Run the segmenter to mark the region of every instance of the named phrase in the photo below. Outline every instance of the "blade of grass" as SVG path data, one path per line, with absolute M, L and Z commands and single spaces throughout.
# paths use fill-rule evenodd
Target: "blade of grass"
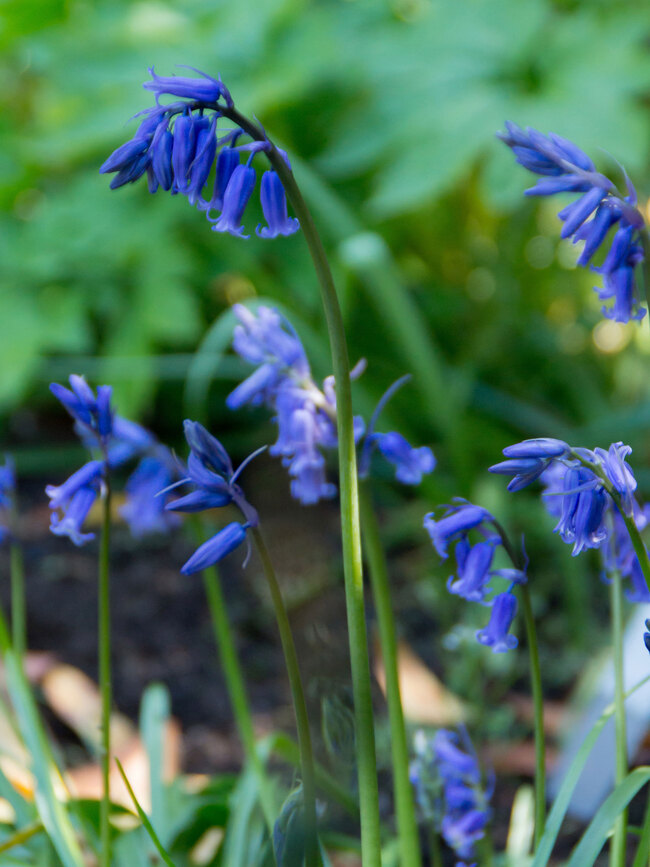
M 54 779 L 58 772 L 53 761 L 50 748 L 38 712 L 33 696 L 20 667 L 12 651 L 7 651 L 4 656 L 9 693 L 16 714 L 21 735 L 32 760 L 32 770 L 36 779 L 35 799 L 38 813 L 46 832 L 65 867 L 84 867 L 84 862 L 74 829 L 64 803 L 57 797 L 54 786 Z
M 547 819 L 544 833 L 535 854 L 531 867 L 544 867 L 548 862 L 565 816 L 575 787 L 587 761 L 589 755 L 604 726 L 614 714 L 614 704 L 608 706 L 592 728 L 579 749 L 563 781 Z M 626 693 L 626 699 L 650 680 L 650 674 Z
M 174 863 L 164 848 L 157 835 L 149 819 L 139 803 L 118 758 L 114 758 L 124 783 L 133 802 L 139 817 L 151 840 L 163 861 L 170 867 L 175 867 Z
M 169 694 L 164 684 L 152 683 L 146 689 L 142 698 L 140 714 L 140 727 L 142 740 L 145 746 L 149 762 L 149 773 L 151 797 L 151 824 L 158 832 L 169 827 L 166 788 L 163 780 L 165 727 L 170 715 L 170 703 Z
M 614 823 L 636 794 L 650 779 L 650 767 L 640 767 L 631 772 L 614 790 L 603 803 L 592 820 L 572 854 L 566 867 L 588 867 L 594 863 L 612 829 Z

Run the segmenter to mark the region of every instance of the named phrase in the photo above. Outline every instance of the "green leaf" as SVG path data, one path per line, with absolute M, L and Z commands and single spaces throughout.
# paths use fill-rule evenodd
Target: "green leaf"
M 142 808 L 138 801 L 119 760 L 116 758 L 115 760 L 125 785 L 137 811 L 139 817 L 151 840 L 163 861 L 170 867 L 175 867 L 174 863 L 160 841 L 148 817 Z
M 586 830 L 567 863 L 567 867 L 588 867 L 593 864 L 601 850 L 617 818 L 636 794 L 650 779 L 650 767 L 639 767 L 634 770 L 618 785 L 601 806 Z
M 163 772 L 165 760 L 164 749 L 165 728 L 170 716 L 170 699 L 168 690 L 163 684 L 155 683 L 147 687 L 142 698 L 140 713 L 140 726 L 141 736 L 146 750 L 149 763 L 149 774 L 151 798 L 151 824 L 159 834 L 168 833 L 170 824 L 168 812 L 166 787 L 163 778 Z
M 56 795 L 54 781 L 60 777 L 52 759 L 50 748 L 46 738 L 34 699 L 18 662 L 12 651 L 7 651 L 4 656 L 9 692 L 18 721 L 20 732 L 32 759 L 32 768 L 36 781 L 35 800 L 39 816 L 52 843 L 65 867 L 84 867 L 84 861 L 65 805 Z
M 551 856 L 553 848 L 568 808 L 572 795 L 592 749 L 605 725 L 615 712 L 614 705 L 609 705 L 593 726 L 580 747 L 567 772 L 548 816 L 543 836 L 537 848 L 531 867 L 544 867 Z M 626 697 L 632 694 L 650 680 L 649 676 L 642 680 L 626 693 Z

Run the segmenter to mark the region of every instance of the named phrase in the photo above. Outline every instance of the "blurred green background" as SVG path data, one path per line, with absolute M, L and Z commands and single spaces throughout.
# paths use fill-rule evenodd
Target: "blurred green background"
M 223 77 L 241 110 L 256 115 L 288 153 L 324 236 L 341 293 L 353 360 L 366 356 L 369 370 L 354 388 L 360 411 L 368 412 L 389 383 L 407 371 L 415 376 L 386 412 L 383 430 L 395 425 L 416 444 L 432 444 L 439 466 L 413 501 L 387 483 L 381 496 L 402 506 L 386 530 L 392 546 L 422 544 L 422 512 L 459 494 L 493 508 L 516 531 L 524 530 L 543 592 L 536 601 L 548 644 L 567 632 L 567 609 L 578 650 L 588 644 L 599 588 L 596 560 L 571 561 L 568 548 L 555 538 L 535 492 L 506 496 L 504 480 L 484 473 L 506 444 L 526 436 L 557 436 L 588 447 L 623 439 L 634 447 L 633 464 L 644 488 L 649 488 L 650 334 L 647 324 L 623 326 L 602 319 L 590 272 L 575 269 L 576 249 L 559 239 L 558 201 L 525 200 L 521 194 L 532 179 L 493 136 L 506 119 L 569 136 L 620 179 L 619 160 L 635 181 L 644 208 L 649 190 L 650 8 L 637 2 L 523 0 L 287 0 L 92 2 L 53 0 L 5 0 L 0 6 L 0 95 L 4 120 L 0 130 L 0 409 L 5 440 L 26 470 L 43 471 L 51 457 L 39 413 L 56 413 L 46 385 L 75 371 L 114 384 L 118 409 L 151 424 L 166 440 L 177 440 L 183 412 L 207 419 L 238 457 L 274 436 L 265 412 L 228 414 L 222 400 L 244 368 L 226 352 L 232 319 L 218 319 L 233 301 L 262 298 L 283 306 L 306 343 L 318 378 L 329 373 L 328 347 L 317 287 L 301 236 L 270 243 L 217 235 L 183 197 L 149 195 L 143 182 L 112 192 L 97 167 L 136 127 L 126 119 L 151 103 L 141 86 L 150 65 L 166 76 L 183 63 Z M 447 596 L 440 581 L 422 592 L 433 605 Z M 450 625 L 467 614 L 446 600 Z M 564 660 L 557 676 L 568 680 L 577 667 Z M 552 615 L 557 598 L 566 601 L 562 615 Z M 253 206 L 246 226 L 259 222 Z

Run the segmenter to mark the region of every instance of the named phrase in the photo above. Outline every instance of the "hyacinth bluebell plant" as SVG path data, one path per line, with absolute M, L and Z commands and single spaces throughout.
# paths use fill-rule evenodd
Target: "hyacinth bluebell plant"
M 237 144 L 244 137 L 249 137 L 246 130 L 236 124 L 222 129 L 223 123 L 238 119 L 233 101 L 225 85 L 219 80 L 197 71 L 201 78 L 176 76 L 160 77 L 151 69 L 152 80 L 142 86 L 155 95 L 156 105 L 140 113 L 141 121 L 133 138 L 116 149 L 101 166 L 100 173 L 115 173 L 110 185 L 114 189 L 136 181 L 146 173 L 150 192 L 155 193 L 159 188 L 186 196 L 191 204 L 204 212 L 214 231 L 225 232 L 240 238 L 247 238 L 242 220 L 256 184 L 256 171 L 251 164 L 256 154 L 271 149 L 268 139 Z M 266 239 L 291 235 L 300 229 L 298 219 L 288 216 L 285 191 L 277 172 L 272 168 L 263 173 L 260 186 L 260 201 L 267 226 L 257 225 L 257 236 Z M 162 95 L 180 98 L 166 105 L 159 103 Z M 212 191 L 207 197 L 203 194 L 212 175 Z M 288 164 L 288 156 L 282 151 L 282 155 Z
M 311 504 L 336 495 L 336 487 L 326 479 L 324 449 L 337 447 L 335 378 L 327 376 L 321 390 L 314 382 L 306 353 L 300 339 L 288 321 L 275 309 L 259 305 L 255 312 L 238 303 L 233 309 L 239 321 L 233 332 L 233 349 L 245 360 L 257 366 L 254 372 L 231 392 L 226 401 L 229 409 L 236 409 L 246 404 L 267 406 L 275 412 L 274 420 L 278 426 L 278 439 L 270 449 L 271 454 L 281 456 L 291 475 L 291 494 L 303 504 Z M 395 468 L 396 479 L 405 484 L 419 485 L 423 474 L 433 472 L 435 459 L 429 447 L 413 448 L 401 434 L 394 432 L 383 434 L 374 430 L 379 413 L 391 396 L 409 377 L 405 377 L 395 383 L 379 402 L 366 432 L 363 418 L 355 417 L 355 441 L 364 440 L 358 465 L 361 479 L 368 474 L 372 450 L 376 447 Z M 355 367 L 351 376 L 358 376 L 364 368 L 363 362 Z
M 545 196 L 568 192 L 581 195 L 557 214 L 563 223 L 561 237 L 585 242 L 578 260 L 578 265 L 587 266 L 604 243 L 611 228 L 616 228 L 603 263 L 592 269 L 603 276 L 603 288 L 595 288 L 600 300 L 606 302 L 601 311 L 605 316 L 619 322 L 642 319 L 647 311 L 642 306 L 637 273 L 644 256 L 642 233 L 645 229 L 645 221 L 637 206 L 637 192 L 625 172 L 627 191 L 623 196 L 611 180 L 596 170 L 593 161 L 572 142 L 553 133 L 546 136 L 532 128 L 523 129 L 511 122 L 506 122 L 506 131 L 496 135 L 512 149 L 518 163 L 541 178 L 525 195 Z
M 165 493 L 180 486 L 193 485 L 193 491 L 166 504 L 166 509 L 173 512 L 196 513 L 210 509 L 226 507 L 232 504 L 236 505 L 245 517 L 245 523 L 231 522 L 200 547 L 181 568 L 182 573 L 188 575 L 201 571 L 218 562 L 245 542 L 248 530 L 258 526 L 257 512 L 247 501 L 243 491 L 236 481 L 241 471 L 258 451 L 251 456 L 235 471 L 229 456 L 222 444 L 197 421 L 184 420 L 184 434 L 190 450 L 185 477 L 160 493 Z
M 165 511 L 165 500 L 156 499 L 155 494 L 174 480 L 177 475 L 176 464 L 169 450 L 155 439 L 154 435 L 138 424 L 115 414 L 110 405 L 112 391 L 109 386 L 98 386 L 96 397 L 82 376 L 70 375 L 70 389 L 56 383 L 51 384 L 51 391 L 62 403 L 75 420 L 75 429 L 83 443 L 92 453 L 99 452 L 99 459 L 91 459 L 59 486 L 48 485 L 46 489 L 52 511 L 50 530 L 56 535 L 67 536 L 78 547 L 95 538 L 95 534 L 82 532 L 83 524 L 99 493 L 101 484 L 108 471 L 117 469 L 134 459 L 140 460 L 125 486 L 125 500 L 119 511 L 135 537 L 170 529 L 178 524 L 178 519 Z
M 602 548 L 607 568 L 619 570 L 623 577 L 630 578 L 632 585 L 629 597 L 638 601 L 650 601 L 648 581 L 648 554 L 638 532 L 648 524 L 649 510 L 639 505 L 635 497 L 637 482 L 626 459 L 632 449 L 621 442 L 612 443 L 608 450 L 573 447 L 562 441 L 551 438 L 536 438 L 509 446 L 503 450 L 506 460 L 490 467 L 490 472 L 514 476 L 507 486 L 510 491 L 520 490 L 539 478 L 544 485 L 543 501 L 551 514 L 559 519 L 555 529 L 565 543 L 572 545 L 573 557 L 590 548 Z
M 513 592 L 515 587 L 526 582 L 525 570 L 513 568 L 492 568 L 496 550 L 503 545 L 502 537 L 496 527 L 495 518 L 484 508 L 465 501 L 459 501 L 446 509 L 443 516 L 437 519 L 432 511 L 425 516 L 424 525 L 438 554 L 445 560 L 448 556 L 448 547 L 453 543 L 458 572 L 448 578 L 447 587 L 449 592 L 467 600 L 492 607 L 489 624 L 475 634 L 479 643 L 491 647 L 494 653 L 502 653 L 517 646 L 519 640 L 508 633 L 517 611 L 517 601 Z M 495 578 L 506 579 L 509 583 L 508 590 L 488 598 L 494 588 L 491 581 Z M 470 544 L 469 533 L 475 530 L 480 540 Z
M 410 778 L 416 794 L 416 799 L 423 821 L 434 826 L 457 856 L 464 859 L 474 857 L 477 842 L 484 837 L 491 814 L 489 803 L 492 795 L 493 781 L 484 787 L 477 756 L 466 730 L 462 729 L 460 733 L 440 728 L 433 737 L 428 737 L 422 729 L 416 732 L 414 739 L 415 756 L 410 765 Z

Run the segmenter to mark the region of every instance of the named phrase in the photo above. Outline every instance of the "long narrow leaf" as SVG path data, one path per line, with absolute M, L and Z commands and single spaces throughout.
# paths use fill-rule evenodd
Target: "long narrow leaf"
M 572 854 L 566 867 L 588 867 L 593 864 L 604 844 L 611 830 L 616 819 L 636 794 L 650 779 L 650 767 L 640 767 L 631 772 L 614 790 L 600 807 Z
M 170 702 L 168 690 L 161 684 L 155 683 L 148 686 L 144 693 L 141 704 L 140 719 L 141 736 L 146 749 L 149 765 L 149 773 L 151 797 L 151 823 L 158 833 L 166 832 L 169 827 L 166 789 L 163 778 L 165 729 L 170 713 Z
M 136 809 L 139 817 L 151 840 L 163 861 L 170 867 L 176 867 L 160 841 L 149 819 L 139 803 L 119 760 L 116 758 L 115 760 L 122 778 Z
M 573 792 L 591 751 L 603 728 L 607 722 L 614 714 L 614 705 L 609 705 L 594 725 L 579 749 L 563 781 L 547 820 L 545 830 L 537 850 L 531 867 L 544 867 L 549 859 L 560 829 L 565 817 Z M 626 699 L 650 680 L 650 676 L 647 676 L 626 693 Z
M 52 758 L 50 748 L 45 735 L 34 699 L 19 664 L 12 651 L 7 651 L 4 656 L 9 693 L 16 714 L 21 735 L 32 759 L 32 770 L 36 779 L 35 799 L 40 819 L 60 859 L 66 867 L 84 867 L 84 861 L 76 837 L 75 832 L 64 803 L 56 795 L 53 782 L 58 773 Z

